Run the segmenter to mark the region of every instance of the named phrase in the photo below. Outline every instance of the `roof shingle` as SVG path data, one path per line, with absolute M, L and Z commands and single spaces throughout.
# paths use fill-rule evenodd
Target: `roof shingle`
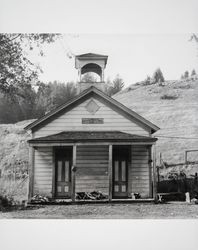
M 157 138 L 142 136 L 130 134 L 118 131 L 65 131 L 63 132 L 43 137 L 32 139 L 27 142 L 31 143 L 35 143 L 58 142 L 77 142 L 104 141 L 109 142 L 109 141 L 136 142 L 153 142 L 157 140 Z

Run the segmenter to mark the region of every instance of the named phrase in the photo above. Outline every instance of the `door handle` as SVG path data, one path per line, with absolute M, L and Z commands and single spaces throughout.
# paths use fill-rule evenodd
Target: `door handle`
M 77 167 L 76 166 L 72 166 L 72 169 L 70 169 L 74 172 L 78 171 L 77 170 Z

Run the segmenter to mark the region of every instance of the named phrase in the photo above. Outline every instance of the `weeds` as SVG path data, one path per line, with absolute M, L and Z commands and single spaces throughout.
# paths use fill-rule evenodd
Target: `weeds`
M 176 100 L 178 97 L 179 96 L 171 95 L 164 94 L 164 95 L 160 97 L 160 99 L 167 100 Z
M 27 190 L 28 179 L 28 175 L 23 175 L 19 178 L 20 177 L 16 178 L 16 175 L 10 174 L 12 175 L 5 175 L 0 178 L 0 210 L 4 211 L 16 209 L 20 207 L 20 208 L 26 206 L 27 200 L 27 196 L 28 188 Z

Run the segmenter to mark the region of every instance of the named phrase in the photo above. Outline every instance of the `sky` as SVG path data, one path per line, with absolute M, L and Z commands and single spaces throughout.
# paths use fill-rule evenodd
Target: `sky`
M 179 79 L 186 69 L 190 72 L 194 69 L 198 72 L 198 51 L 194 41 L 189 41 L 191 34 L 188 34 L 76 34 L 72 35 L 64 34 L 63 38 L 59 38 L 54 44 L 46 45 L 44 48 L 45 56 L 42 58 L 32 53 L 30 57 L 35 63 L 39 63 L 44 72 L 39 76 L 40 80 L 46 82 L 56 80 L 64 82 L 71 81 L 77 81 L 77 71 L 75 68 L 75 55 L 86 53 L 96 53 L 108 55 L 108 60 L 105 72 L 105 79 L 109 78 L 112 79 L 118 74 L 123 78 L 126 86 L 145 79 L 147 75 L 152 76 L 154 71 L 160 66 L 166 80 L 172 80 Z M 67 57 L 68 52 L 74 55 L 72 58 Z
M 74 59 L 68 59 L 66 55 L 69 48 L 75 55 L 88 52 L 105 54 L 109 56 L 107 66 L 105 72 L 105 77 L 114 78 L 116 74 L 120 74 L 124 81 L 126 86 L 132 83 L 144 80 L 148 74 L 151 76 L 156 68 L 160 67 L 164 75 L 165 79 L 179 79 L 182 73 L 186 70 L 190 71 L 194 68 L 198 73 L 198 51 L 194 42 L 188 42 L 192 33 L 198 33 L 198 20 L 197 16 L 198 6 L 198 0 L 89 0 L 58 0 L 54 1 L 50 0 L 36 0 L 32 1 L 20 0 L 0 0 L 1 4 L 0 13 L 0 32 L 37 32 L 62 33 L 66 34 L 63 40 L 45 47 L 45 57 L 39 59 L 33 55 L 30 56 L 35 62 L 40 64 L 44 72 L 39 79 L 46 82 L 55 80 L 64 81 L 77 80 L 77 72 L 74 67 Z

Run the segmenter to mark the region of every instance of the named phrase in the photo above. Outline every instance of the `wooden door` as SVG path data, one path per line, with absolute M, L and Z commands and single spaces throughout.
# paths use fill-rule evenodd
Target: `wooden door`
M 72 149 L 68 147 L 68 148 L 61 149 L 57 149 L 55 153 L 55 195 L 56 197 L 65 198 L 70 198 L 71 196 L 71 176 L 72 156 Z
M 128 163 L 129 159 L 128 150 L 127 146 L 122 148 L 121 146 L 119 147 L 114 148 L 113 153 L 113 198 L 127 198 L 128 194 Z

